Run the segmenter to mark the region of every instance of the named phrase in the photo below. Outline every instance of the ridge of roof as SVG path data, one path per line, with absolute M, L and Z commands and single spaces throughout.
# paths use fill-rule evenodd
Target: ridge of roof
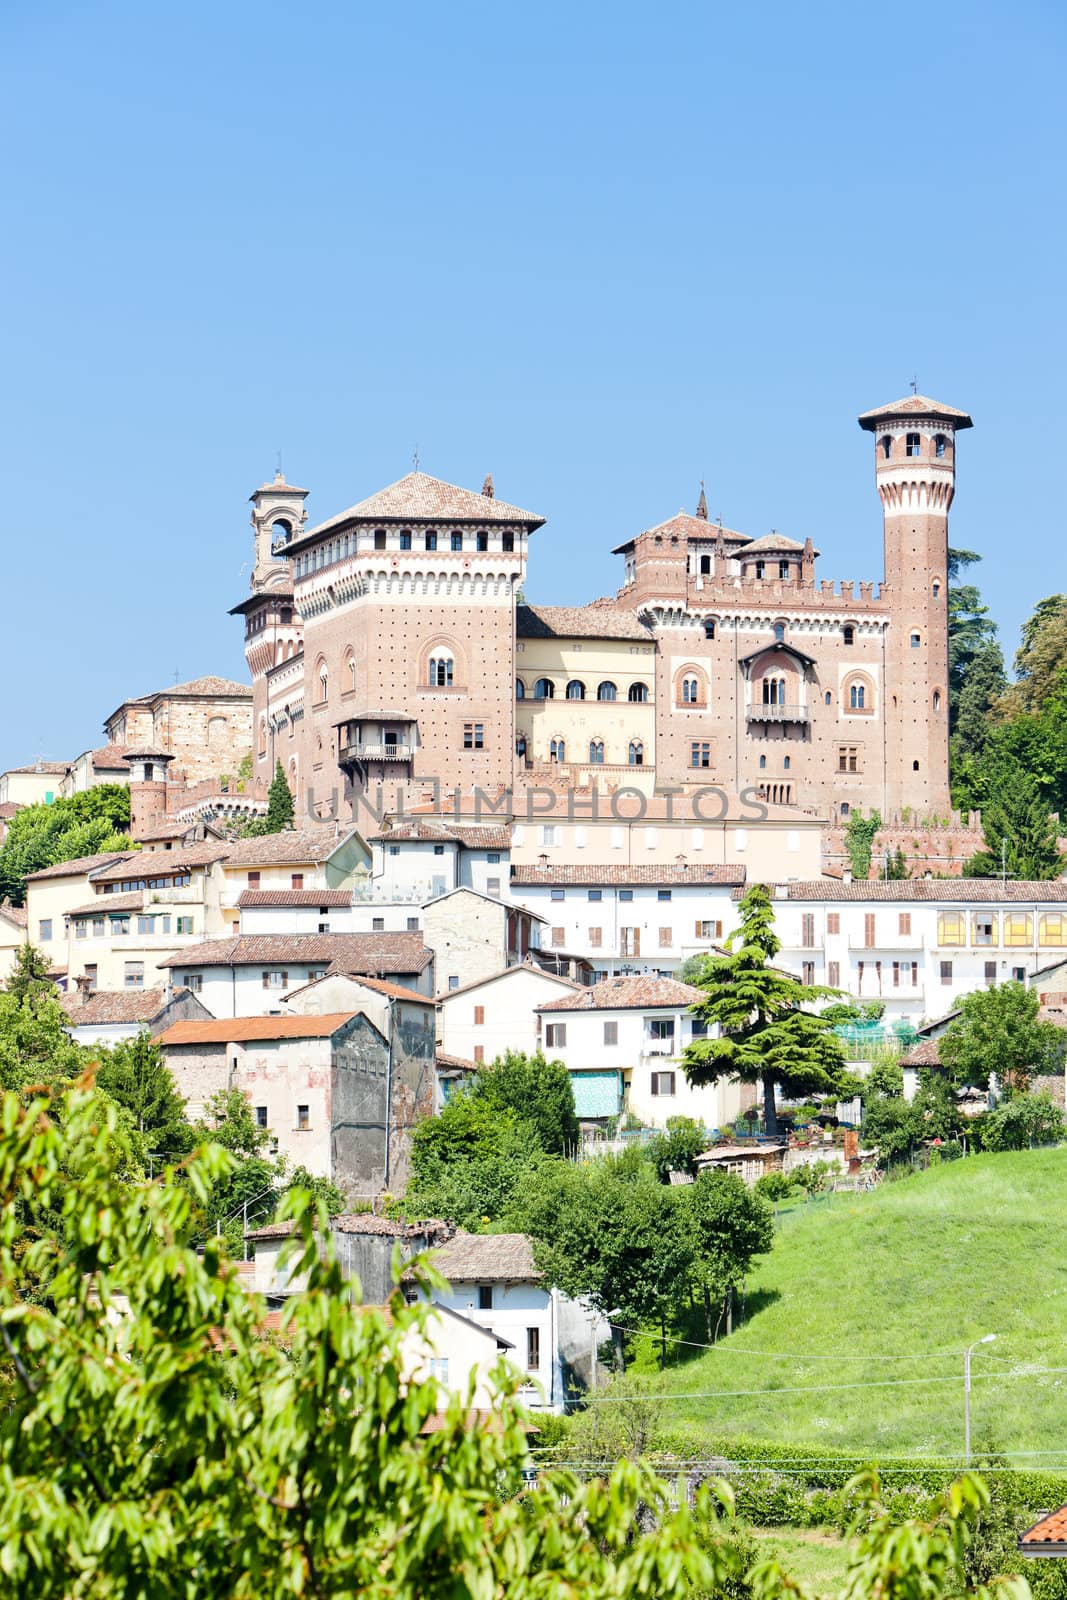
M 532 530 L 543 525 L 545 518 L 501 500 L 469 490 L 416 470 L 292 539 L 284 549 L 288 555 L 325 533 L 350 521 L 386 521 L 488 523 L 522 523 Z
M 188 969 L 204 966 L 250 965 L 274 961 L 326 963 L 328 975 L 376 976 L 380 972 L 420 973 L 433 961 L 433 953 L 425 947 L 421 932 L 372 932 L 333 934 L 245 934 L 205 941 L 160 960 L 157 966 Z
M 442 1005 L 456 997 L 499 981 L 521 972 L 538 976 L 572 991 L 578 991 L 586 987 L 560 974 L 551 972 L 528 958 L 501 969 L 487 976 L 472 980 L 439 996 L 437 1003 Z
M 688 1008 L 705 996 L 701 989 L 672 978 L 656 978 L 645 976 L 620 977 L 615 975 L 594 985 L 582 987 L 578 994 L 534 1007 L 536 1012 L 620 1009 L 630 1009 L 684 1006 Z
M 156 1042 L 162 1046 L 171 1047 L 205 1043 L 222 1044 L 289 1039 L 330 1037 L 359 1013 L 353 1011 L 315 1015 L 292 1014 L 283 1016 L 266 1016 L 177 1021 L 157 1037 Z
M 623 607 L 609 597 L 602 597 L 586 605 L 578 607 L 519 605 L 516 612 L 516 635 L 521 638 L 580 638 L 587 637 L 627 639 L 637 639 L 654 642 L 655 636 L 652 630 L 640 620 L 635 609 Z
M 941 902 L 1017 904 L 1049 903 L 1054 904 L 1067 903 L 1067 883 L 1064 879 L 1006 882 L 996 879 L 966 878 L 942 879 L 866 880 L 848 882 L 832 878 L 767 885 L 774 901 L 806 901 Z M 732 899 L 742 898 L 739 890 L 733 890 Z
M 932 419 L 943 418 L 952 420 L 959 429 L 973 427 L 973 420 L 966 412 L 946 405 L 927 396 L 914 393 L 901 400 L 883 405 L 864 412 L 858 418 L 859 425 L 867 431 L 873 431 L 879 422 L 896 417 L 917 419 L 923 417 Z

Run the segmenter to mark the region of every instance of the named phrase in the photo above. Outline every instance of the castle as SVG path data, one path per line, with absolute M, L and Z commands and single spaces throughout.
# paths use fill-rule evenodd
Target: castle
M 436 777 L 448 788 L 514 789 L 547 781 L 583 789 L 693 792 L 707 785 L 841 818 L 854 808 L 948 810 L 948 512 L 954 495 L 956 434 L 973 425 L 966 413 L 916 394 L 864 413 L 858 423 L 872 435 L 884 524 L 884 580 L 881 584 L 817 581 L 815 547 L 774 533 L 754 539 L 709 520 L 703 490 L 695 514 L 681 512 L 615 547 L 625 566 L 617 594 L 577 608 L 521 604 L 529 544 L 545 518 L 497 498 L 490 477 L 479 494 L 417 472 L 309 529 L 302 490 L 279 475 L 251 495 L 255 550 L 250 594 L 230 614 L 243 615 L 253 688 L 254 774 L 267 780 L 280 760 L 300 807 L 337 792 L 347 811 L 357 793 L 384 783 L 404 787 Z

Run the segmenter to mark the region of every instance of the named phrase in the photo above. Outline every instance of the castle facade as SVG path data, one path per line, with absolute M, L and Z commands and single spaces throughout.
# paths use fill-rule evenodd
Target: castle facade
M 757 794 L 771 806 L 797 806 L 840 817 L 856 807 L 925 813 L 948 810 L 948 513 L 954 495 L 956 433 L 973 425 L 965 413 L 915 394 L 858 418 L 872 436 L 884 527 L 884 581 L 857 585 L 816 579 L 816 547 L 774 533 L 755 539 L 709 521 L 703 491 L 694 515 L 681 512 L 615 547 L 624 565 L 618 593 L 576 608 L 522 604 L 529 543 L 545 519 L 497 498 L 490 478 L 478 494 L 417 472 L 316 526 L 307 528 L 306 493 L 277 477 L 251 495 L 255 551 L 251 592 L 233 611 L 243 617 L 253 689 L 255 774 L 267 779 L 280 759 L 302 810 L 309 793 L 326 805 L 335 793 L 347 809 L 359 790 L 439 780 L 445 788 L 514 788 L 547 782 L 584 788 L 694 791 L 708 785 Z

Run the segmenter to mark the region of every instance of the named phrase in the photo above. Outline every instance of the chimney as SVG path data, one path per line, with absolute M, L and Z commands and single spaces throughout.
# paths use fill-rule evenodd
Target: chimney
M 495 489 L 492 476 L 491 474 L 487 474 L 484 480 L 481 493 L 484 497 L 491 500 L 495 498 Z
M 842 874 L 842 879 L 845 884 L 851 884 L 853 880 L 853 875 L 851 867 L 844 867 Z
M 80 1004 L 87 1005 L 89 1000 L 90 991 L 90 980 L 87 974 L 80 974 L 75 979 L 75 984 Z

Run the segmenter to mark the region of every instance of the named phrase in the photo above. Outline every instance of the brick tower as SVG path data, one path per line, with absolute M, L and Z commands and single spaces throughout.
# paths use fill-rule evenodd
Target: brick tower
M 949 806 L 948 732 L 948 514 L 955 492 L 955 440 L 957 432 L 974 425 L 966 413 L 917 394 L 867 412 L 858 418 L 861 427 L 875 435 L 876 481 L 884 512 L 885 575 L 890 611 L 885 663 L 886 802 L 892 810 L 908 805 L 920 810 L 946 811 Z

